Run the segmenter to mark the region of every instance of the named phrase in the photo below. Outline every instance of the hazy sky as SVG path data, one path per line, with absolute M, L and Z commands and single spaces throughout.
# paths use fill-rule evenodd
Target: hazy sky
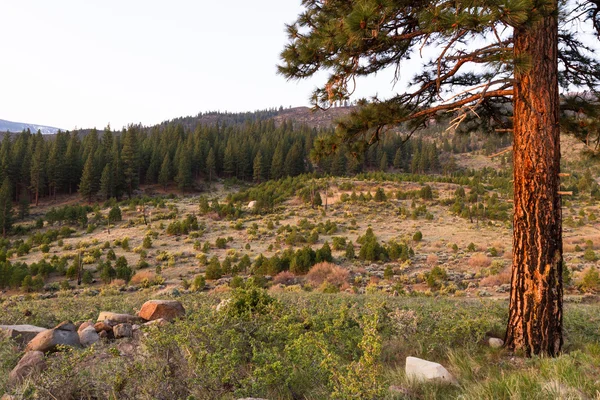
M 65 0 L 36 0 L 18 1 L 0 0 L 0 47 L 2 54 L 0 65 L 0 119 L 48 125 L 66 129 L 111 126 L 118 129 L 129 123 L 153 124 L 169 119 L 213 110 L 248 111 L 273 107 L 306 105 L 313 88 L 324 80 L 324 76 L 309 81 L 289 82 L 275 73 L 280 52 L 287 41 L 283 24 L 293 22 L 300 11 L 300 0 L 260 0 L 199 1 L 111 0 L 99 1 Z M 362 83 L 357 94 L 364 97 L 374 94 L 390 95 L 390 73 Z

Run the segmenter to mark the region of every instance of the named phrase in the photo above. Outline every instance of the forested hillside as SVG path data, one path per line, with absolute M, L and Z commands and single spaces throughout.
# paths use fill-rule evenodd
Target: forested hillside
M 257 182 L 310 172 L 316 172 L 335 175 L 355 174 L 367 170 L 386 170 L 392 168 L 409 172 L 451 173 L 456 167 L 451 154 L 469 151 L 484 146 L 489 152 L 509 143 L 510 138 L 480 138 L 465 136 L 451 136 L 440 126 L 435 126 L 417 139 L 406 141 L 403 134 L 388 134 L 378 146 L 371 147 L 364 155 L 350 156 L 343 148 L 327 158 L 314 161 L 311 155 L 314 139 L 321 135 L 331 134 L 333 128 L 318 129 L 286 120 L 279 122 L 268 118 L 269 113 L 225 114 L 229 123 L 193 123 L 188 119 L 173 120 L 150 128 L 132 125 L 121 131 L 111 131 L 109 126 L 103 131 L 92 130 L 84 133 L 76 131 L 47 136 L 26 131 L 16 135 L 5 135 L 0 146 L 0 177 L 2 182 L 6 181 L 4 196 L 10 194 L 13 201 L 38 203 L 40 198 L 79 192 L 82 197 L 89 201 L 132 196 L 141 185 L 158 184 L 165 188 L 175 186 L 182 192 L 197 190 L 219 178 L 235 178 L 239 180 Z

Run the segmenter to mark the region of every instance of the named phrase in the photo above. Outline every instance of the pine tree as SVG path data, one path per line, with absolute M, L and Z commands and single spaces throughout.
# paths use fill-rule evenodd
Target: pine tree
M 206 161 L 206 173 L 208 174 L 209 182 L 212 182 L 213 174 L 215 173 L 216 167 L 216 161 L 214 151 L 212 147 L 211 147 L 208 154 Z
M 282 177 L 284 172 L 284 152 L 282 143 L 279 143 L 275 149 L 272 160 L 271 164 L 270 173 L 270 179 L 278 179 Z
M 40 193 L 43 189 L 45 184 L 46 158 L 46 154 L 45 147 L 43 141 L 36 145 L 36 147 L 30 172 L 31 176 L 30 180 L 31 182 L 31 187 L 35 197 L 35 205 L 38 206 L 39 204 L 39 197 Z
M 94 157 L 93 153 L 89 153 L 88 157 L 85 163 L 79 186 L 79 194 L 89 202 L 91 202 L 93 197 L 98 191 L 98 185 L 96 180 L 95 163 Z
M 184 195 L 186 189 L 192 186 L 193 178 L 192 176 L 191 161 L 187 151 L 184 149 L 181 153 L 178 168 L 178 172 L 176 177 L 176 181 L 180 190 Z
M 158 178 L 158 183 L 162 185 L 164 190 L 166 191 L 167 187 L 168 184 L 171 177 L 171 170 L 170 166 L 171 162 L 170 161 L 169 154 L 167 153 L 164 158 L 162 163 L 161 166 Z
M 137 136 L 137 127 L 130 126 L 124 133 L 123 142 L 123 147 L 121 152 L 122 170 L 125 188 L 130 199 L 134 191 L 139 186 L 139 146 Z
M 258 183 L 259 183 L 263 180 L 264 174 L 264 169 L 262 153 L 259 151 L 256 155 L 253 162 L 253 180 Z
M 456 130 L 484 129 L 492 131 L 513 129 L 514 185 L 514 213 L 512 280 L 506 343 L 507 349 L 523 351 L 527 355 L 537 354 L 558 355 L 562 346 L 562 242 L 560 184 L 559 83 L 566 92 L 572 86 L 586 86 L 594 92 L 600 78 L 600 65 L 582 39 L 582 24 L 600 30 L 600 7 L 593 2 L 559 4 L 558 0 L 539 1 L 535 0 L 501 3 L 486 0 L 443 2 L 382 2 L 378 0 L 350 1 L 335 0 L 329 1 L 307 0 L 302 3 L 305 10 L 296 22 L 287 27 L 290 42 L 283 51 L 279 72 L 291 80 L 307 78 L 322 70 L 331 71 L 327 82 L 313 93 L 313 103 L 325 107 L 348 99 L 356 77 L 372 75 L 391 66 L 398 71 L 421 51 L 433 53 L 430 61 L 424 62 L 411 87 L 391 98 L 360 102 L 361 107 L 338 125 L 337 134 L 321 140 L 315 146 L 325 152 L 347 142 L 357 151 L 379 140 L 386 127 L 405 123 L 416 129 L 442 113 L 454 112 Z M 562 20 L 559 36 L 559 15 Z
M 3 182 L 0 188 L 0 227 L 2 230 L 2 234 L 5 238 L 7 233 L 12 226 L 13 221 L 12 186 L 10 181 L 8 177 L 6 177 Z
M 100 193 L 103 199 L 106 200 L 114 196 L 114 173 L 111 161 L 104 166 L 100 180 Z

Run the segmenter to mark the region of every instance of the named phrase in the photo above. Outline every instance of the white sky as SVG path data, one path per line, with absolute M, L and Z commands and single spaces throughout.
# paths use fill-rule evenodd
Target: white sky
M 114 130 L 131 123 L 150 125 L 169 119 L 209 111 L 251 111 L 273 107 L 309 105 L 308 99 L 314 87 L 324 81 L 324 75 L 310 81 L 288 82 L 275 72 L 279 54 L 287 41 L 283 24 L 293 22 L 301 10 L 299 0 L 231 0 L 227 1 L 191 0 L 120 0 L 91 1 L 81 0 L 0 0 L 0 119 L 47 125 L 65 129 L 103 127 L 109 122 Z M 361 83 L 356 97 L 368 97 L 378 92 L 385 97 L 391 93 L 391 73 Z

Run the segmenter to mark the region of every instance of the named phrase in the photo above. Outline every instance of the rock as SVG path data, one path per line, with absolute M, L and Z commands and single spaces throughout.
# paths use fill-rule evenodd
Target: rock
M 145 320 L 150 321 L 162 318 L 168 321 L 172 321 L 174 319 L 185 315 L 185 310 L 179 301 L 171 300 L 150 300 L 143 304 L 142 308 L 137 315 Z
M 257 203 L 256 201 L 250 201 L 248 204 L 247 208 L 252 210 L 253 209 L 254 209 Z
M 79 326 L 78 331 L 78 333 L 89 327 L 94 327 L 94 325 L 93 321 L 89 320 L 84 322 Z
M 8 394 L 6 392 L 0 399 L 1 400 L 16 400 L 16 397 Z
M 140 318 L 137 316 L 126 314 L 121 314 L 110 312 L 101 312 L 98 317 L 96 321 L 103 321 L 108 320 L 116 322 L 117 324 L 126 323 L 134 324 L 135 323 L 141 322 Z
M 109 320 L 103 320 L 105 321 L 96 322 L 94 325 L 95 330 L 99 333 L 99 332 L 103 331 L 107 332 L 111 332 L 113 328 L 117 323 L 114 322 Z
M 414 357 L 407 357 L 405 370 L 407 377 L 417 380 L 438 380 L 449 383 L 456 384 L 457 382 L 455 378 L 440 364 Z
M 28 377 L 36 373 L 43 371 L 46 367 L 44 353 L 40 351 L 30 351 L 24 355 L 18 363 L 10 373 L 8 381 L 9 386 L 13 386 L 19 384 Z
M 504 344 L 503 340 L 498 338 L 491 337 L 488 339 L 488 343 L 491 348 L 501 348 Z
M 8 337 L 13 339 L 22 344 L 25 344 L 32 340 L 35 336 L 41 332 L 45 331 L 48 328 L 44 328 L 31 325 L 0 325 L 0 332 Z
M 121 338 L 132 337 L 132 325 L 128 323 L 122 323 L 124 324 L 119 324 L 113 327 L 113 332 L 114 336 L 116 339 Z
M 73 324 L 69 321 L 65 321 L 54 328 L 43 331 L 36 335 L 27 345 L 25 349 L 26 352 L 35 351 L 40 351 L 45 352 L 54 351 L 57 345 L 63 345 L 75 347 L 80 347 L 79 337 Z
M 104 339 L 108 338 L 108 332 L 103 330 L 99 332 L 98 331 L 99 338 Z
M 100 337 L 93 326 L 88 326 L 82 330 L 78 332 L 80 344 L 85 347 L 88 347 L 99 341 Z

